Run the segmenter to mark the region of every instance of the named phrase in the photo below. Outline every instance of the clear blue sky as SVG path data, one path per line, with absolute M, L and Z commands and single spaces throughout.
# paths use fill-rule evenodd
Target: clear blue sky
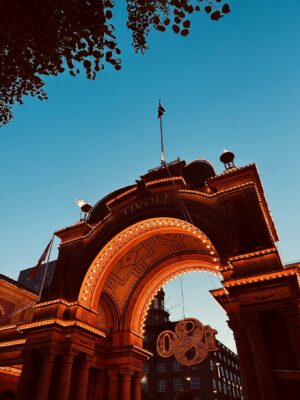
M 279 246 L 285 263 L 300 259 L 299 237 L 300 193 L 299 177 L 300 173 L 299 153 L 300 147 L 300 0 L 283 1 L 275 0 L 231 0 L 232 13 L 217 22 L 210 21 L 202 11 L 193 17 L 190 37 L 185 38 L 169 33 L 152 32 L 149 37 L 150 49 L 145 55 L 136 55 L 131 46 L 130 32 L 125 28 L 124 5 L 118 7 L 115 20 L 119 44 L 122 49 L 123 69 L 119 73 L 109 66 L 93 81 L 88 81 L 83 75 L 74 79 L 67 75 L 47 79 L 46 89 L 50 100 L 43 102 L 28 98 L 23 106 L 14 107 L 15 117 L 8 125 L 0 129 L 1 153 L 0 175 L 1 183 L 0 212 L 1 235 L 0 248 L 0 272 L 17 279 L 19 269 L 36 264 L 53 232 L 78 220 L 79 212 L 74 202 L 75 198 L 82 197 L 93 204 L 106 194 L 115 189 L 131 183 L 150 168 L 159 164 L 160 156 L 157 102 L 160 97 L 167 111 L 164 119 L 166 156 L 169 161 L 179 156 L 189 161 L 198 157 L 207 158 L 215 164 L 217 171 L 223 171 L 218 157 L 225 147 L 235 152 L 237 166 L 257 162 L 280 238 Z

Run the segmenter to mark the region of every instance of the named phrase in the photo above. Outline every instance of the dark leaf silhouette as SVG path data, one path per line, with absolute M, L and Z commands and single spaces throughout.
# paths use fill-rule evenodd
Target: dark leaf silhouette
M 179 33 L 180 31 L 180 27 L 179 26 L 174 24 L 172 27 L 172 28 L 175 33 Z
M 162 31 L 162 32 L 166 30 L 165 26 L 161 25 L 158 25 L 156 28 L 157 30 Z
M 0 126 L 7 123 L 12 117 L 11 107 L 16 103 L 23 104 L 24 96 L 34 96 L 41 100 L 48 99 L 44 87 L 43 76 L 54 76 L 67 72 L 74 77 L 84 71 L 88 79 L 95 79 L 97 73 L 104 69 L 106 62 L 117 70 L 121 69 L 120 50 L 117 46 L 113 21 L 113 13 L 114 1 L 108 0 L 30 0 L 30 7 L 27 0 L 16 0 L 12 1 L 0 0 Z M 148 48 L 147 37 L 152 28 L 162 32 L 169 26 L 171 20 L 175 22 L 172 26 L 173 32 L 185 36 L 189 35 L 190 21 L 186 19 L 186 15 L 200 10 L 199 0 L 126 0 L 128 17 L 127 26 L 132 31 L 133 46 L 135 51 L 144 53 Z M 230 12 L 229 5 L 222 0 L 210 0 L 205 9 L 212 19 L 220 19 L 215 17 Z
M 225 3 L 222 8 L 222 13 L 226 14 L 230 12 L 230 8 L 228 4 L 226 3 Z
M 216 11 L 214 12 L 213 12 L 210 16 L 212 20 L 217 20 L 221 18 L 222 16 L 220 12 L 221 11 Z
M 183 22 L 183 27 L 185 28 L 189 28 L 191 24 L 189 20 L 187 20 Z
M 180 32 L 182 36 L 187 36 L 189 34 L 189 30 L 188 29 L 184 29 Z

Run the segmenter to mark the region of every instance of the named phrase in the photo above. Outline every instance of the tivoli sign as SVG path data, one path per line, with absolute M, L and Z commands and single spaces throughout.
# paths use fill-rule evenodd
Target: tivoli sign
M 187 318 L 178 322 L 175 327 L 175 332 L 168 330 L 161 332 L 157 339 L 157 352 L 162 357 L 170 357 L 174 355 L 178 363 L 189 366 L 198 364 L 204 361 L 207 357 L 209 351 L 217 351 L 218 349 L 215 337 L 217 331 L 213 329 L 208 325 L 204 325 L 198 320 L 194 318 Z

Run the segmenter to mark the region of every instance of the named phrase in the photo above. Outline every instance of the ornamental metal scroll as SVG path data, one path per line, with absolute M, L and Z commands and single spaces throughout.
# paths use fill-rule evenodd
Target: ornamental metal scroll
M 194 318 L 187 318 L 178 322 L 175 327 L 175 334 L 173 331 L 167 330 L 160 333 L 157 339 L 157 351 L 160 356 L 165 358 L 174 355 L 178 363 L 189 366 L 198 364 L 202 362 L 207 358 L 208 352 L 218 350 L 215 334 L 218 332 L 208 325 L 204 325 L 198 320 Z

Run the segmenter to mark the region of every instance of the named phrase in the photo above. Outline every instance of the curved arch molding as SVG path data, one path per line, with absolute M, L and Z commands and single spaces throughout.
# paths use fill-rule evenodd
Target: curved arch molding
M 187 222 L 173 218 L 151 218 L 132 225 L 118 234 L 101 249 L 89 267 L 82 284 L 78 299 L 81 304 L 92 309 L 96 310 L 102 291 L 111 296 L 117 305 L 126 325 L 132 325 L 124 316 L 131 314 L 129 310 L 133 311 L 135 300 L 137 296 L 144 301 L 139 301 L 140 307 L 143 303 L 142 309 L 135 310 L 141 317 L 139 322 L 135 329 L 141 330 L 146 310 L 158 289 L 169 280 L 183 272 L 187 271 L 203 269 L 218 273 L 220 268 L 220 262 L 215 249 L 209 238 L 195 226 Z M 140 253 L 148 251 L 147 264 L 145 261 L 137 263 L 134 255 L 140 245 Z

